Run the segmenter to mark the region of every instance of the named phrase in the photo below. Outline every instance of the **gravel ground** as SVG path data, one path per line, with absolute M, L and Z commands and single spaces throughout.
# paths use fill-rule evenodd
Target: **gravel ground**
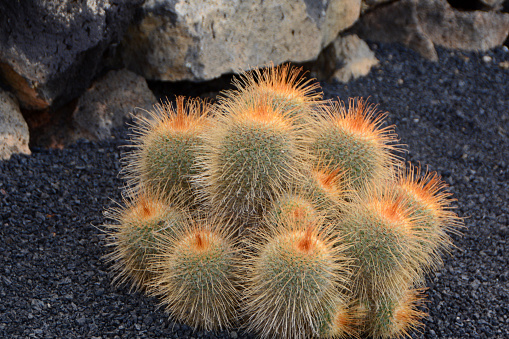
M 440 173 L 457 200 L 457 213 L 466 219 L 462 236 L 453 236 L 456 247 L 445 259 L 445 268 L 428 278 L 429 316 L 421 333 L 413 333 L 412 338 L 509 338 L 509 139 L 509 70 L 501 67 L 500 62 L 509 62 L 508 48 L 499 48 L 483 54 L 438 50 L 440 61 L 436 63 L 426 61 L 411 51 L 396 45 L 372 45 L 381 63 L 370 75 L 347 84 L 322 84 L 327 97 L 339 97 L 344 100 L 353 96 L 371 97 L 369 102 L 379 104 L 380 110 L 389 112 L 389 122 L 395 124 L 402 142 L 408 145 L 407 159 L 414 163 L 421 163 Z M 156 308 L 157 300 L 112 285 L 107 264 L 100 258 L 108 251 L 104 244 L 104 236 L 96 226 L 104 222 L 102 211 L 120 197 L 119 156 L 128 131 L 124 128 L 116 131 L 110 140 L 98 143 L 81 142 L 63 150 L 34 149 L 31 156 L 15 155 L 8 161 L 0 161 L 0 338 L 248 338 L 242 331 L 227 331 L 219 333 L 195 332 L 189 327 L 172 322 L 162 311 Z

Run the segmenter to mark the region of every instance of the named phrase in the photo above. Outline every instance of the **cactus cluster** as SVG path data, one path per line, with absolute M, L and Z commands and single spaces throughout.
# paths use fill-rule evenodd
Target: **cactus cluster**
M 347 105 L 339 100 L 324 100 L 318 83 L 305 78 L 302 69 L 285 65 L 247 71 L 234 81 L 235 89 L 223 92 L 215 103 L 177 97 L 175 106 L 168 103 L 158 105 L 149 117 L 136 120 L 132 149 L 124 159 L 123 175 L 126 179 L 125 202 L 107 213 L 113 221 L 107 228 L 109 244 L 113 249 L 108 256 L 118 283 L 129 282 L 132 287 L 158 297 L 167 313 L 174 319 L 204 330 L 243 328 L 264 338 L 346 338 L 367 335 L 376 338 L 398 338 L 423 325 L 424 275 L 440 266 L 442 253 L 451 246 L 450 233 L 458 229 L 462 222 L 451 209 L 451 198 L 439 176 L 404 163 L 398 155 L 403 149 L 392 126 L 386 126 L 385 117 L 363 99 L 350 99 Z

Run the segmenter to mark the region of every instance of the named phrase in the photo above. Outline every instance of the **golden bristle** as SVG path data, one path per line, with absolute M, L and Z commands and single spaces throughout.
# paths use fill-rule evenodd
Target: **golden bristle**
M 397 139 L 393 131 L 394 125 L 381 127 L 388 113 L 383 113 L 377 114 L 377 105 L 367 104 L 367 101 L 360 98 L 356 99 L 350 99 L 348 105 L 348 110 L 342 101 L 332 101 L 330 108 L 326 112 L 330 121 L 340 128 L 355 134 L 363 139 L 375 142 L 379 144 L 383 143 L 387 147 L 392 150 L 396 150 L 395 145 L 392 145 Z
M 442 227 L 446 227 L 447 231 L 454 231 L 461 226 L 461 219 L 455 213 L 451 212 L 451 205 L 455 200 L 451 198 L 452 194 L 447 191 L 447 184 L 443 181 L 438 173 L 426 171 L 423 175 L 421 172 L 421 168 L 413 166 L 410 164 L 405 172 L 401 171 L 398 177 L 396 184 L 410 195 L 410 199 L 414 199 L 428 208 L 440 222 Z
M 317 167 L 319 166 L 313 168 L 312 173 L 317 182 L 323 190 L 335 196 L 342 196 L 346 192 L 342 188 L 344 185 L 345 176 L 345 172 L 339 167 L 334 169 L 330 169 L 326 167 Z
M 289 99 L 296 99 L 300 100 L 302 104 L 322 100 L 323 94 L 320 90 L 321 88 L 318 82 L 313 79 L 306 79 L 302 67 L 298 68 L 294 67 L 289 64 L 284 64 L 279 66 L 272 65 L 262 69 L 257 69 L 241 74 L 239 78 L 234 80 L 234 84 L 238 90 L 242 92 L 255 89 L 260 90 L 267 90 L 281 95 Z
M 358 300 L 346 302 L 338 300 L 332 312 L 330 324 L 327 325 L 325 332 L 325 337 L 337 339 L 356 338 L 360 338 L 360 330 L 364 322 L 364 320 L 367 314 L 367 310 L 361 306 Z

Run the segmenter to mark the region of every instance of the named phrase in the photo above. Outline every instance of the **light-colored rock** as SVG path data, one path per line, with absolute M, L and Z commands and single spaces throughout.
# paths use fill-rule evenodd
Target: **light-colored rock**
M 361 7 L 361 13 L 371 10 L 376 7 L 393 1 L 395 0 L 362 0 Z
M 0 90 L 0 159 L 5 160 L 10 159 L 11 155 L 15 153 L 32 154 L 28 146 L 29 140 L 29 133 L 28 126 L 22 115 L 17 101 L 14 96 L 10 93 Z
M 339 37 L 332 43 L 337 64 L 337 68 L 333 74 L 333 79 L 343 82 L 347 82 L 352 79 L 367 75 L 370 71 L 372 67 L 379 64 L 378 60 L 367 44 L 356 35 L 348 35 L 343 37 Z
M 487 12 L 483 11 L 459 11 L 452 8 L 446 0 L 427 0 L 417 2 L 417 15 L 421 26 L 425 34 L 432 40 L 435 45 L 440 45 L 452 49 L 484 51 L 502 45 L 508 36 L 509 32 L 509 14 L 492 11 Z
M 121 54 L 127 67 L 148 79 L 171 81 L 183 80 L 200 81 L 216 78 L 223 74 L 235 72 L 270 63 L 278 64 L 286 61 L 301 62 L 313 60 L 336 37 L 339 32 L 351 26 L 359 17 L 361 0 L 261 0 L 148 0 L 144 5 L 144 17 L 138 25 L 130 27 L 121 46 Z
M 82 137 L 91 140 L 102 140 L 110 137 L 112 128 L 119 126 L 131 117 L 131 114 L 144 114 L 145 110 L 151 110 L 153 105 L 157 103 L 157 99 L 148 87 L 145 78 L 126 70 L 119 71 L 111 71 L 102 78 L 96 81 L 80 98 L 73 114 L 73 123 L 76 130 L 76 138 Z
M 329 81 L 336 80 L 340 82 L 347 82 L 351 80 L 368 74 L 372 67 L 378 65 L 379 62 L 367 44 L 355 34 L 339 35 L 330 45 L 325 48 L 316 61 L 311 66 L 311 75 L 321 81 Z
M 374 41 L 385 42 L 399 42 L 415 50 L 428 59 L 436 61 L 438 57 L 433 43 L 422 30 L 417 13 L 417 0 L 399 0 L 378 7 L 372 11 L 365 13 L 356 24 L 352 31 L 359 35 L 360 38 Z
M 499 9 L 502 8 L 504 1 L 507 1 L 505 0 L 479 0 L 480 3 L 489 8 L 495 9 Z
M 438 60 L 435 45 L 439 45 L 447 48 L 454 49 L 484 51 L 503 44 L 509 33 L 509 14 L 492 11 L 462 11 L 454 9 L 446 0 L 398 0 L 376 8 L 364 14 L 352 30 L 364 39 L 383 42 L 399 42 L 408 46 L 430 60 Z

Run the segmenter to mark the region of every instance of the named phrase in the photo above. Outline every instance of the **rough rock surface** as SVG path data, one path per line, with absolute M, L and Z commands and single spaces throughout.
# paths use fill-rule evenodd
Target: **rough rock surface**
M 272 0 L 260 1 L 256 0 L 236 1 L 226 0 L 192 1 L 176 0 L 149 0 L 143 5 L 144 17 L 138 25 L 130 27 L 122 45 L 121 54 L 127 67 L 148 79 L 171 81 L 184 80 L 199 81 L 212 79 L 226 73 L 230 73 L 271 62 L 278 64 L 286 61 L 301 62 L 308 61 L 316 58 L 324 47 L 336 38 L 337 34 L 354 23 L 359 16 L 361 0 L 298 0 L 288 1 Z
M 473 11 L 472 12 L 455 10 L 448 4 L 446 0 L 428 0 L 417 2 L 417 14 L 422 28 L 425 33 L 436 45 L 440 45 L 451 49 L 472 50 L 484 51 L 503 44 L 509 33 L 509 14 L 495 12 Z
M 438 58 L 432 40 L 428 38 L 422 29 L 417 15 L 416 0 L 400 0 L 378 7 L 374 10 L 364 14 L 356 24 L 352 30 L 363 39 L 382 42 L 399 42 L 415 50 L 428 59 L 436 61 Z
M 31 152 L 28 146 L 29 138 L 29 133 L 28 126 L 20 111 L 18 103 L 13 95 L 0 89 L 0 159 L 6 160 L 10 159 L 11 155 L 15 153 L 19 153 L 30 154 Z
M 40 0 L 31 1 L 0 1 L 0 11 L 2 18 L 0 22 L 0 72 L 5 82 L 9 84 L 18 98 L 22 107 L 34 110 L 42 110 L 52 105 L 63 104 L 77 96 L 87 88 L 97 71 L 104 52 L 112 42 L 119 41 L 125 30 L 132 19 L 135 8 L 139 6 L 142 0 L 94 0 L 82 1 L 64 0 L 60 1 Z
M 336 80 L 340 82 L 346 82 L 368 74 L 373 66 L 378 65 L 378 60 L 370 49 L 368 45 L 355 34 L 340 36 L 329 45 L 318 58 L 317 65 L 320 69 L 316 72 L 319 79 L 332 80 Z
M 85 92 L 80 98 L 73 114 L 73 122 L 76 129 L 76 137 L 83 137 L 90 140 L 103 140 L 110 137 L 112 128 L 120 126 L 128 119 L 131 118 L 131 114 L 139 114 L 145 112 L 142 110 L 150 110 L 157 102 L 156 98 L 149 88 L 144 78 L 127 70 L 121 70 L 119 71 L 110 71 L 105 76 L 94 83 L 92 87 Z
M 487 12 L 481 11 L 463 11 L 457 10 L 450 6 L 446 0 L 400 0 L 377 7 L 373 10 L 364 14 L 352 30 L 364 39 L 383 42 L 400 42 L 419 52 L 423 56 L 431 60 L 438 60 L 434 45 L 439 45 L 453 49 L 486 51 L 491 48 L 502 45 L 509 33 L 509 14 L 492 11 Z

